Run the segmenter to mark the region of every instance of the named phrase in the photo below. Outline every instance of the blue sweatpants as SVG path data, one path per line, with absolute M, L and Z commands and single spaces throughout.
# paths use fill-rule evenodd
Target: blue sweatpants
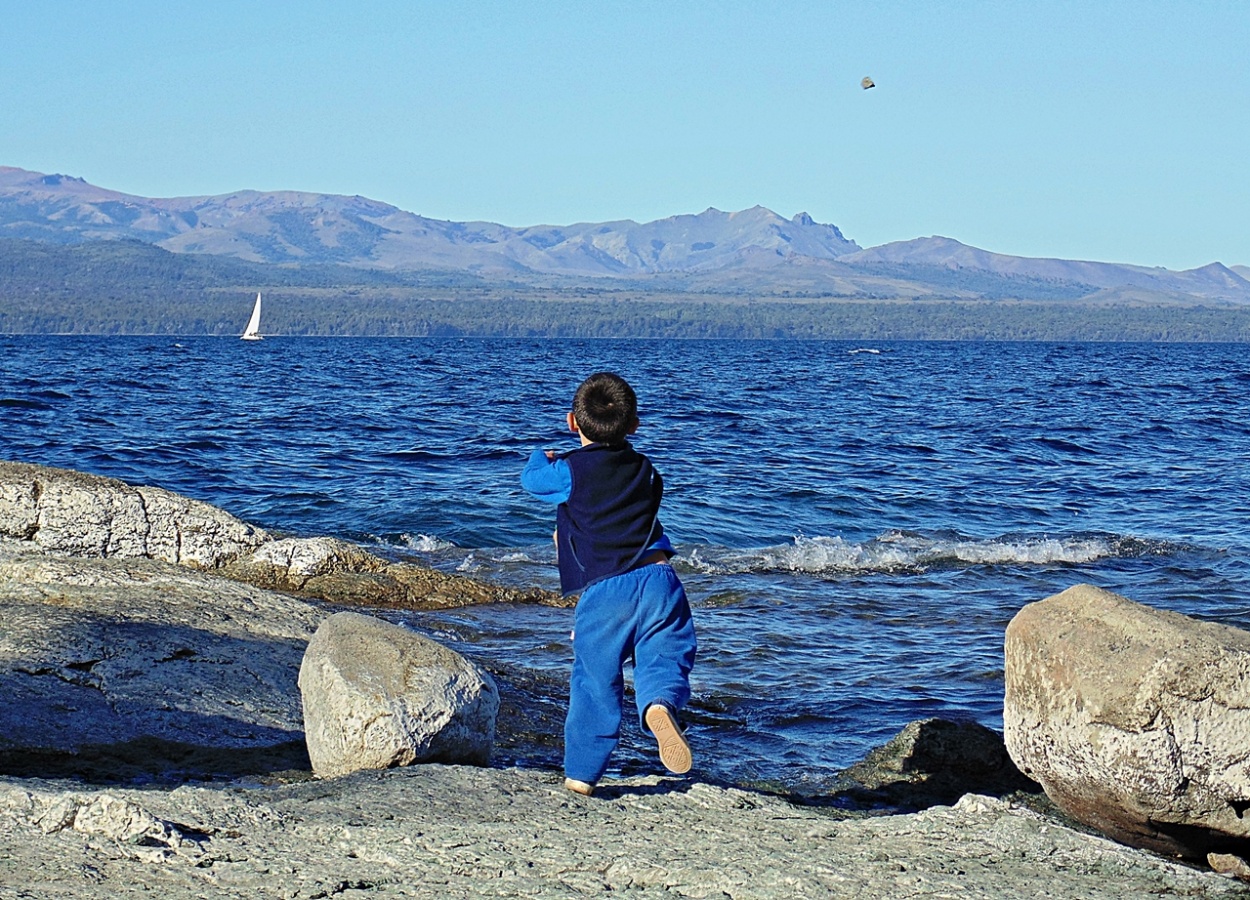
M 696 653 L 696 638 L 690 609 L 683 586 L 671 565 L 652 563 L 592 585 L 583 591 L 575 610 L 574 657 L 565 730 L 565 776 L 594 785 L 607 769 L 609 757 L 618 744 L 623 710 L 623 666 L 633 655 L 635 696 L 641 726 L 647 730 L 643 717 L 649 705 L 660 702 L 678 712 L 690 698 L 689 677 Z

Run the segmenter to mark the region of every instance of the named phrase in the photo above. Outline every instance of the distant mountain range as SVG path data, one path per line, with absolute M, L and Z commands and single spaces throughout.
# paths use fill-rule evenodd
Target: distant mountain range
M 515 228 L 492 223 L 436 221 L 369 198 L 299 192 L 242 191 L 220 196 L 155 199 L 129 195 L 92 185 L 79 178 L 0 166 L 0 237 L 61 244 L 124 239 L 142 241 L 175 253 L 204 254 L 286 266 L 328 265 L 399 271 L 436 270 L 470 273 L 482 278 L 547 276 L 627 281 L 635 287 L 694 291 L 883 299 L 905 298 L 1083 300 L 1095 303 L 1175 304 L 1250 304 L 1250 267 L 1213 264 L 1186 271 L 1105 263 L 1017 257 L 987 252 L 944 237 L 922 238 L 863 249 L 833 225 L 817 223 L 804 212 L 788 219 L 762 207 L 727 213 L 715 209 L 640 224 L 629 220 Z

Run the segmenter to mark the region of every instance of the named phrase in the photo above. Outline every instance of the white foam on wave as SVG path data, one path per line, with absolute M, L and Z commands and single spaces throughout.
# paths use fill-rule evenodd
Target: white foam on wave
M 464 559 L 460 564 L 460 568 L 465 571 L 496 567 L 500 566 L 518 568 L 537 565 L 548 565 L 547 561 L 532 555 L 523 549 L 493 548 L 479 548 L 468 552 Z
M 1108 535 L 1037 536 L 1015 535 L 984 539 L 925 535 L 893 531 L 862 543 L 850 542 L 840 537 L 796 537 L 792 543 L 753 550 L 696 548 L 684 560 L 691 568 L 711 574 L 738 574 L 754 572 L 838 573 L 922 571 L 938 565 L 1025 565 L 1080 564 L 1133 553 L 1126 540 Z
M 915 564 L 923 565 L 950 560 L 979 565 L 1085 563 L 1104 558 L 1122 555 L 1120 539 L 1105 535 L 1075 535 L 1060 537 L 1045 535 L 1005 536 L 987 539 L 935 538 L 899 532 L 888 532 L 869 544 L 906 547 L 906 553 L 913 555 Z
M 433 535 L 419 534 L 415 535 L 403 534 L 400 539 L 402 546 L 415 552 L 426 553 L 434 553 L 457 548 L 456 544 Z
M 502 563 L 521 563 L 534 561 L 523 551 L 509 551 L 496 556 L 496 561 Z
M 962 561 L 974 564 L 1011 564 L 1015 563 L 1036 564 L 1066 563 L 1073 564 L 1092 562 L 1104 558 L 1120 555 L 1112 543 L 1104 539 L 1053 539 L 1043 538 L 1023 541 L 957 543 L 950 547 L 950 555 Z

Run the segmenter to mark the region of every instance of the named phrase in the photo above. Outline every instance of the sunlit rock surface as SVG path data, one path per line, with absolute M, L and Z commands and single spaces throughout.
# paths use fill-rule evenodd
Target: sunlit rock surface
M 1250 856 L 1250 756 L 1250 632 L 1147 607 L 1091 585 L 1079 585 L 1022 609 L 1006 629 L 1005 741 L 1012 758 L 1064 811 L 1120 841 L 1170 854 L 1203 860 L 1211 852 Z
M 360 613 L 340 612 L 323 622 L 308 645 L 299 675 L 308 750 L 313 770 L 320 776 L 340 775 L 361 769 L 380 768 L 430 761 L 489 764 L 499 703 L 498 691 L 491 677 L 461 655 L 407 629 Z

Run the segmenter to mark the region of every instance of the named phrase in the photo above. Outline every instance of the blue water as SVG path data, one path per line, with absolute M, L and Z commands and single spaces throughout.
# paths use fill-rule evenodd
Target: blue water
M 937 714 L 1002 727 L 1002 630 L 1020 606 L 1084 581 L 1153 605 L 1250 628 L 1250 347 L 1243 345 L 586 341 L 347 339 L 116 338 L 0 336 L 0 458 L 78 469 L 186 493 L 279 533 L 350 537 L 386 554 L 516 584 L 555 586 L 551 511 L 520 491 L 517 475 L 531 447 L 572 448 L 563 420 L 573 389 L 584 375 L 603 367 L 624 373 L 640 394 L 642 425 L 635 441 L 666 475 L 665 526 L 681 550 L 678 565 L 695 606 L 701 645 L 690 712 L 698 769 L 712 778 L 770 780 L 812 791 L 913 719 Z M 569 661 L 568 610 L 505 606 L 406 616 L 406 621 L 473 655 L 532 673 L 557 691 Z M 638 761 L 635 736 L 627 735 L 622 764 Z

